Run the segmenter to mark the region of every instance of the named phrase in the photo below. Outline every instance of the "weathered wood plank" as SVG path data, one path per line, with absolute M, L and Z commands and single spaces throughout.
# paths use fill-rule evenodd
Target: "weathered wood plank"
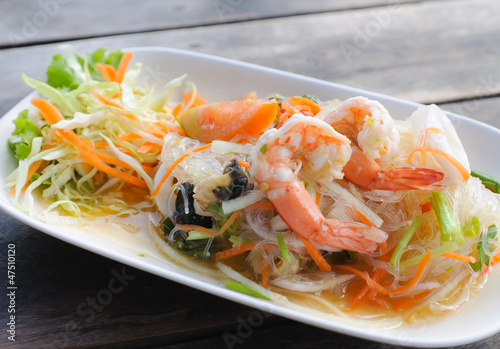
M 84 52 L 100 47 L 116 48 L 136 46 L 159 45 L 199 51 L 259 64 L 421 102 L 438 102 L 492 95 L 500 92 L 500 72 L 499 65 L 500 47 L 497 43 L 500 24 L 492 15 L 500 10 L 500 2 L 490 0 L 462 1 L 429 2 L 363 10 L 318 14 L 197 28 L 100 38 L 72 42 L 76 50 Z M 42 78 L 51 56 L 57 52 L 56 44 L 3 50 L 0 56 L 0 74 L 2 81 L 0 88 L 0 115 L 30 90 L 18 79 L 23 71 L 35 78 Z M 364 34 L 368 39 L 362 45 Z
M 319 348 L 366 349 L 411 349 L 412 347 L 384 344 L 361 339 L 357 339 L 333 332 L 329 332 L 316 328 L 295 323 L 252 328 L 247 332 L 236 329 L 218 336 L 213 337 L 180 344 L 161 346 L 162 349 L 186 349 L 195 347 L 206 348 L 255 348 L 259 347 L 274 348 L 300 349 Z M 500 341 L 500 334 L 478 342 L 473 344 L 453 347 L 455 349 L 471 349 L 475 348 L 488 349 L 497 349 Z
M 464 115 L 488 124 L 500 129 L 500 97 L 495 97 L 493 98 L 474 99 L 466 101 L 451 103 L 439 104 L 441 108 L 457 114 Z
M 104 2 L 97 0 L 42 0 L 35 2 L 28 0 L 0 1 L 0 46 L 16 46 L 39 42 L 56 41 L 128 33 L 170 29 L 175 28 L 218 24 L 226 22 L 244 21 L 311 13 L 379 6 L 395 2 L 390 0 L 312 0 L 308 1 L 294 0 L 290 1 L 282 0 L 278 1 L 254 0 L 250 1 L 240 0 L 172 0 L 168 1 L 160 0 L 141 1 L 137 0 L 112 0 Z M 398 2 L 415 2 L 419 0 L 402 0 Z
M 10 348 L 82 348 L 104 345 L 131 343 L 146 339 L 155 345 L 183 342 L 231 331 L 239 316 L 248 317 L 253 309 L 201 292 L 118 263 L 65 243 L 37 231 L 11 218 L 0 212 L 0 223 L 2 227 L 0 238 L 0 255 L 7 260 L 7 245 L 14 242 L 16 251 L 16 341 L 8 344 Z M 288 321 L 275 316 L 261 315 L 267 326 Z M 0 307 L 6 311 L 9 303 L 8 297 L 0 297 Z M 7 275 L 5 262 L 0 267 L 3 275 Z M 7 342 L 4 336 L 0 341 L 0 348 Z

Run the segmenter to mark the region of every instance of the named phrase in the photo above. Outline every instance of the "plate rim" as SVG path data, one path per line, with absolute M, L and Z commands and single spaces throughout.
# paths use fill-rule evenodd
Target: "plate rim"
M 222 286 L 211 284 L 202 280 L 194 279 L 149 263 L 140 259 L 132 259 L 113 250 L 75 239 L 70 235 L 61 234 L 58 230 L 44 222 L 36 219 L 15 208 L 12 204 L 6 206 L 6 202 L 10 202 L 2 190 L 0 194 L 4 200 L 0 200 L 0 209 L 13 218 L 43 233 L 86 250 L 141 270 L 223 298 L 261 310 L 331 331 L 377 342 L 399 345 L 409 345 L 417 347 L 430 347 L 453 346 L 467 344 L 484 339 L 500 332 L 500 322 L 481 332 L 459 338 L 442 340 L 419 338 L 404 339 L 398 338 L 391 338 L 388 334 L 394 330 L 383 329 L 379 331 L 367 332 L 361 327 L 343 323 L 330 321 L 327 323 L 322 319 L 313 315 L 303 313 L 226 289 Z M 353 87 L 268 67 L 209 54 L 173 48 L 157 46 L 140 46 L 122 49 L 126 51 L 152 53 L 156 52 L 171 53 L 224 63 L 248 69 L 254 69 L 275 75 L 307 81 L 317 84 L 336 88 L 356 94 L 370 95 L 385 100 L 415 108 L 422 106 L 422 104 Z M 6 112 L 0 119 L 0 127 L 12 121 L 15 115 L 14 111 L 28 104 L 30 99 L 37 94 L 34 90 Z M 445 111 L 449 117 L 464 120 L 480 128 L 484 128 L 495 133 L 500 137 L 500 130 L 483 122 L 457 114 Z M 301 319 L 297 318 L 296 314 L 300 314 Z

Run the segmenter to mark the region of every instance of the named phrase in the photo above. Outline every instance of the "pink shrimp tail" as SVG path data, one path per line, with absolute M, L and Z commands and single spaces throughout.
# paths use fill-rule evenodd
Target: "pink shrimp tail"
M 379 229 L 355 222 L 342 222 L 331 219 L 326 219 L 322 229 L 310 237 L 311 240 L 323 244 L 341 249 L 352 251 L 356 251 L 364 253 L 370 253 L 376 250 L 380 245 L 382 243 L 386 241 L 388 237 L 387 233 Z
M 374 161 L 367 158 L 360 148 L 353 146 L 352 156 L 343 169 L 346 179 L 359 186 L 366 189 L 374 189 L 394 191 L 405 190 L 434 190 L 446 188 L 437 184 L 445 178 L 445 173 L 427 168 L 405 167 L 390 167 L 383 169 Z
M 329 219 L 325 219 L 314 201 L 301 184 L 295 182 L 290 184 L 285 188 L 268 191 L 269 198 L 282 218 L 290 227 L 294 232 L 309 240 L 335 248 L 366 253 L 374 252 L 388 237 L 387 233 L 379 229 L 355 222 L 346 222 Z
M 404 190 L 410 190 L 414 189 L 423 190 L 433 190 L 444 189 L 446 186 L 435 184 L 440 182 L 445 178 L 445 174 L 442 172 L 426 168 L 402 167 L 390 167 L 379 171 L 379 176 L 373 181 L 370 189 L 393 190 L 391 191 Z

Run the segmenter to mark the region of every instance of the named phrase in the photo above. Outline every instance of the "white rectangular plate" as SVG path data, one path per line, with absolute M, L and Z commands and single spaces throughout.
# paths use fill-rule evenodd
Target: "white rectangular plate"
M 419 326 L 406 325 L 393 329 L 370 328 L 303 313 L 225 289 L 223 284 L 185 269 L 168 261 L 157 252 L 145 226 L 137 235 L 124 231 L 104 232 L 94 223 L 76 228 L 59 225 L 48 225 L 14 208 L 7 194 L 6 186 L 0 185 L 0 208 L 13 217 L 39 230 L 64 241 L 131 266 L 209 293 L 272 313 L 329 330 L 377 341 L 399 345 L 426 347 L 454 346 L 483 339 L 500 331 L 500 298 L 497 293 L 500 288 L 500 270 L 494 270 L 484 288 L 462 311 Z M 263 67 L 207 55 L 167 48 L 132 48 L 135 53 L 132 63 L 139 62 L 144 63 L 141 78 L 143 84 L 160 86 L 173 78 L 188 73 L 188 80 L 195 82 L 201 94 L 210 101 L 236 100 L 241 98 L 250 91 L 254 91 L 261 97 L 274 93 L 285 95 L 313 94 L 324 100 L 335 98 L 342 99 L 360 95 L 380 101 L 395 119 L 406 119 L 417 108 L 418 104 L 336 84 Z M 457 115 L 449 114 L 469 156 L 472 168 L 500 178 L 500 162 L 495 161 L 495 150 L 500 148 L 500 131 L 483 123 Z M 4 183 L 6 176 L 15 168 L 16 163 L 8 147 L 7 140 L 14 128 L 12 121 L 22 109 L 29 108 L 33 94 L 24 99 L 0 119 L 0 170 L 0 182 Z

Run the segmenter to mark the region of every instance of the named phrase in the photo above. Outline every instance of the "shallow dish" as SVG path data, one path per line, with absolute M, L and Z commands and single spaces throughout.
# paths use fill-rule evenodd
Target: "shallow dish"
M 14 208 L 7 194 L 7 189 L 0 185 L 0 208 L 15 218 L 54 237 L 131 266 L 209 293 L 275 314 L 329 330 L 371 340 L 400 345 L 423 347 L 453 346 L 477 341 L 500 331 L 500 299 L 497 291 L 500 287 L 500 270 L 494 270 L 482 291 L 461 311 L 418 326 L 405 325 L 391 329 L 372 328 L 331 318 L 311 315 L 225 289 L 223 284 L 213 279 L 198 274 L 168 261 L 156 250 L 145 220 L 135 223 L 143 228 L 135 235 L 121 229 L 97 230 L 97 222 L 79 226 L 48 225 Z M 263 67 L 212 56 L 166 48 L 131 48 L 135 53 L 133 62 L 143 62 L 141 77 L 143 85 L 161 85 L 175 77 L 188 73 L 188 80 L 195 82 L 201 94 L 209 100 L 228 100 L 239 99 L 250 91 L 256 91 L 259 97 L 274 93 L 286 95 L 313 94 L 324 100 L 333 98 L 344 99 L 358 95 L 362 95 L 380 101 L 395 119 L 405 119 L 417 108 L 418 104 L 336 84 Z M 500 149 L 500 130 L 474 120 L 453 114 L 448 114 L 454 124 L 468 154 L 472 168 L 500 178 L 500 162 L 491 161 L 494 157 L 493 149 Z M 36 94 L 32 93 L 21 101 L 0 120 L 0 138 L 5 139 L 0 144 L 0 182 L 4 183 L 6 176 L 16 167 L 16 162 L 9 149 L 6 140 L 14 129 L 12 121 L 20 111 L 30 107 L 29 101 Z

